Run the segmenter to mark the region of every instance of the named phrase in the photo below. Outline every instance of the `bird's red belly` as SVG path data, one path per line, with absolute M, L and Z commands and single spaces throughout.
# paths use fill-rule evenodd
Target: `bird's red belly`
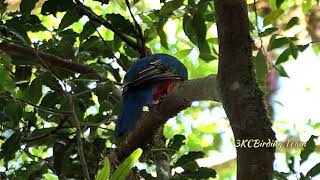
M 168 94 L 172 92 L 174 85 L 174 84 L 173 80 L 164 80 L 157 84 L 153 91 L 152 95 L 155 101 L 159 101 L 161 97 Z

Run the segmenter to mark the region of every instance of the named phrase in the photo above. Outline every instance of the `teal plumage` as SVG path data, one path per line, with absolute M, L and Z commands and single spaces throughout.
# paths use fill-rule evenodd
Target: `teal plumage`
M 188 79 L 188 73 L 186 68 L 179 60 L 172 56 L 167 54 L 154 54 L 137 60 L 127 72 L 124 79 L 123 86 L 123 94 L 122 92 L 123 100 L 123 106 L 116 123 L 116 127 L 115 131 L 117 137 L 135 128 L 143 110 L 143 106 L 155 104 L 159 99 L 162 95 L 168 94 L 174 82 Z

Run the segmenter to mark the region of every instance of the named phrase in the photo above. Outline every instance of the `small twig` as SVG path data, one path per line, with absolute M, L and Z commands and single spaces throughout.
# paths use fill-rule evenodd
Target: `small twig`
M 106 127 L 101 127 L 101 124 L 103 123 L 86 123 L 80 122 L 80 125 L 83 126 L 92 127 L 96 127 L 104 130 L 111 131 L 115 131 L 113 129 L 105 128 Z M 102 120 L 102 122 L 104 121 L 106 120 Z
M 307 44 L 307 45 L 312 44 L 320 43 L 320 41 L 312 41 Z
M 64 92 L 64 96 L 68 96 L 71 110 L 71 114 L 73 115 L 75 121 L 77 132 L 77 145 L 78 151 L 80 158 L 80 160 L 85 176 L 87 180 L 90 180 L 90 177 L 87 165 L 85 159 L 84 155 L 83 146 L 81 135 L 81 131 L 80 122 L 78 119 L 75 109 L 71 94 L 69 94 L 65 91 Z M 67 85 L 65 83 L 62 78 L 59 77 L 59 75 L 55 74 L 51 69 L 47 62 L 43 60 L 39 53 L 36 49 L 31 49 L 36 57 L 47 69 L 51 75 L 61 82 L 64 87 L 64 90 L 66 90 Z M 52 131 L 57 131 L 63 123 L 62 123 L 54 130 Z M 51 134 L 53 132 L 49 132 L 51 133 L 46 134 L 46 136 Z
M 267 64 L 268 64 L 268 70 L 270 66 L 271 67 L 272 67 L 272 63 L 270 62 L 269 62 L 267 54 L 267 52 L 264 47 L 264 44 L 262 38 L 260 34 L 260 30 L 258 24 L 258 16 L 256 4 L 256 0 L 254 0 L 254 4 L 255 18 L 257 28 L 259 40 L 260 40 L 260 48 L 262 51 L 262 52 Z
M 90 23 L 94 26 L 95 30 L 102 41 L 106 47 L 109 47 L 107 43 L 104 39 L 99 31 L 98 31 L 96 26 L 92 23 Z M 119 62 L 119 58 L 118 58 L 113 54 L 115 53 L 112 53 L 113 59 L 114 57 L 117 61 L 118 62 Z
M 96 14 L 90 9 L 84 5 L 78 0 L 75 0 L 76 4 L 80 7 L 80 12 L 89 17 L 89 19 L 102 25 L 108 29 L 114 32 L 114 34 L 118 36 L 120 38 L 127 44 L 131 47 L 136 50 L 139 50 L 140 48 L 138 44 L 131 39 L 128 35 L 117 29 L 110 23 L 106 20 Z
M 31 49 L 35 52 L 34 53 L 36 56 L 42 63 L 52 76 L 62 83 L 64 87 L 64 91 L 65 90 L 67 89 L 65 84 L 64 83 L 63 79 L 58 76 L 60 75 L 58 75 L 54 72 L 53 72 L 51 68 L 46 61 L 43 60 L 41 56 L 40 56 L 38 51 L 36 50 L 38 49 Z M 66 95 L 66 93 L 63 94 Z
M 72 96 L 71 94 L 68 94 L 69 102 L 71 108 L 72 114 L 74 118 L 77 131 L 77 147 L 80 158 L 80 160 L 85 176 L 87 180 L 90 180 L 90 177 L 87 165 L 84 154 L 83 145 L 81 134 L 81 127 L 80 122 L 77 116 L 73 101 Z
M 258 24 L 258 15 L 256 5 L 256 0 L 254 0 L 254 6 L 255 18 L 258 34 L 258 36 L 261 44 L 260 48 L 261 48 L 264 55 L 267 60 L 267 53 L 264 47 L 262 38 L 260 34 L 260 30 Z
M 175 152 L 176 154 L 177 151 L 172 149 L 162 148 L 153 148 L 149 150 L 149 151 L 153 152 L 162 151 L 166 151 Z
M 142 29 L 138 22 L 137 22 L 131 9 L 130 4 L 128 0 L 125 0 L 127 6 L 131 16 L 134 22 L 134 26 L 136 31 L 137 37 L 137 43 L 138 43 L 140 47 L 139 52 L 140 52 L 140 56 L 143 57 L 147 55 L 147 52 L 145 44 L 145 39 L 143 35 Z
M 0 49 L 11 55 L 26 57 L 31 58 L 30 60 L 32 60 L 37 63 L 41 63 L 45 62 L 45 64 L 66 70 L 68 71 L 75 72 L 83 74 L 95 74 L 100 79 L 105 79 L 105 77 L 103 77 L 99 74 L 93 69 L 90 66 L 74 62 L 73 61 L 69 61 L 60 57 L 50 54 L 44 53 L 39 51 L 35 51 L 33 48 L 27 47 L 23 47 L 19 45 L 14 44 L 5 42 L 1 42 L 0 45 Z M 41 60 L 39 58 L 40 56 Z
M 61 129 L 66 127 L 63 127 L 63 126 L 67 119 L 67 117 L 66 117 L 62 119 L 56 128 L 49 132 L 45 134 L 40 135 L 32 138 L 28 137 L 27 137 L 23 139 L 27 142 L 29 142 L 42 139 L 48 137 L 52 135 L 54 135 Z
M 60 111 L 49 108 L 42 107 L 35 104 L 29 101 L 15 97 L 11 97 L 7 96 L 4 98 L 12 98 L 22 103 L 27 104 L 34 107 L 35 108 L 42 111 L 54 114 L 63 115 L 69 115 L 72 113 L 68 111 Z

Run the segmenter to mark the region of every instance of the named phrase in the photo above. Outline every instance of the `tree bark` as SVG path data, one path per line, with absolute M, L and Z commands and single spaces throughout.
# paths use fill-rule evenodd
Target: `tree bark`
M 272 125 L 269 119 L 263 99 L 263 94 L 259 89 L 255 79 L 254 68 L 252 62 L 252 54 L 251 45 L 252 41 L 250 37 L 249 28 L 248 12 L 245 0 L 215 0 L 215 13 L 218 32 L 219 46 L 219 65 L 218 80 L 222 102 L 233 131 L 236 144 L 246 142 L 241 146 L 237 147 L 237 180 L 257 180 L 272 179 L 274 155 L 275 147 L 248 147 L 248 145 L 254 145 L 254 142 L 275 142 L 275 135 L 271 127 Z
M 209 77 L 203 78 L 186 81 L 181 82 L 175 87 L 174 92 L 167 97 L 163 99 L 160 103 L 151 108 L 148 113 L 146 113 L 140 118 L 138 127 L 131 132 L 127 137 L 124 143 L 118 148 L 116 152 L 112 153 L 110 156 L 114 164 L 117 164 L 122 161 L 132 153 L 135 149 L 144 147 L 151 142 L 158 128 L 165 123 L 168 119 L 173 117 L 183 110 L 189 107 L 193 101 L 202 101 L 206 100 L 219 101 L 220 99 L 215 75 L 210 75 Z
M 94 70 L 94 69 L 87 65 L 75 62 L 50 54 L 39 51 L 36 50 L 29 47 L 23 47 L 19 45 L 13 44 L 14 43 L 1 42 L 0 45 L 0 50 L 1 50 L 12 56 L 16 56 L 25 58 L 29 58 L 33 63 L 43 65 L 43 63 L 45 63 L 50 66 L 68 71 L 84 74 L 92 74 L 98 77 L 101 81 L 102 80 L 106 79 L 99 74 Z

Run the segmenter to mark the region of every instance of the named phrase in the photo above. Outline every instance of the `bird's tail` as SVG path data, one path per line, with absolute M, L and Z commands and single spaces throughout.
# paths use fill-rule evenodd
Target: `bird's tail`
M 123 97 L 123 106 L 121 111 L 118 117 L 115 130 L 116 136 L 118 136 L 122 135 L 130 130 L 135 128 L 138 120 L 139 120 L 141 114 L 146 100 L 145 98 L 137 97 L 138 95 L 133 92 L 129 93 L 126 93 Z

